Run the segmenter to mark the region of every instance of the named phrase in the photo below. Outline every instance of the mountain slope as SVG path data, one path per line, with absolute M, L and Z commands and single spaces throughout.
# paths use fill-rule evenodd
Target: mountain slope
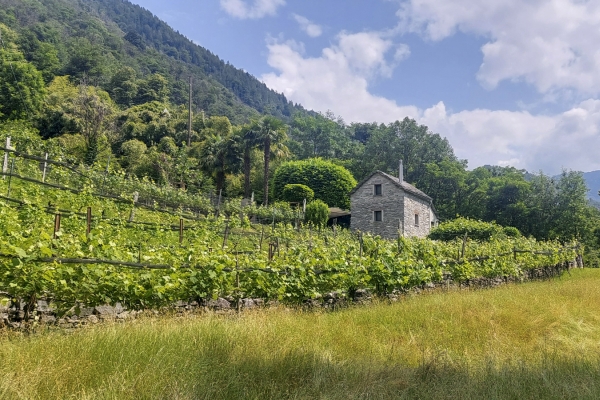
M 226 115 L 234 122 L 241 122 L 259 113 L 268 113 L 287 120 L 294 111 L 305 111 L 302 107 L 294 105 L 281 94 L 274 92 L 253 76 L 224 62 L 208 50 L 196 45 L 145 9 L 124 0 L 0 0 L 0 22 L 17 31 L 25 38 L 22 51 L 31 58 L 38 57 L 42 44 L 51 44 L 57 51 L 58 63 L 51 72 L 44 71 L 47 76 L 68 74 L 77 79 L 85 76 L 95 84 L 109 90 L 111 79 L 126 66 L 132 67 L 140 78 L 157 72 L 167 78 L 170 89 L 170 100 L 176 104 L 185 104 L 187 100 L 187 82 L 190 75 L 194 78 L 194 106 L 212 115 Z

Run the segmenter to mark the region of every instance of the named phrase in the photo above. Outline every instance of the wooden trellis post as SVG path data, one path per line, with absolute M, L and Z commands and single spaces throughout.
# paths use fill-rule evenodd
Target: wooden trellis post
M 43 167 L 42 182 L 45 182 L 47 171 L 47 167 L 48 153 L 46 152 L 44 157 L 45 161 L 44 160 Z
M 59 213 L 55 214 L 54 231 L 53 239 L 58 239 L 58 232 L 60 231 L 61 219 L 61 215 L 62 214 Z
M 92 212 L 92 208 L 91 207 L 87 207 L 87 216 L 86 220 L 87 224 L 86 231 L 86 236 L 88 239 L 91 231 Z
M 184 233 L 184 222 L 183 218 L 180 218 L 179 225 L 179 244 L 181 245 L 183 241 Z
M 11 149 L 11 138 L 10 136 L 6 138 L 6 143 L 5 148 L 6 148 L 4 156 L 3 166 L 2 171 L 5 175 L 8 169 L 8 157 L 9 151 L 7 150 Z M 6 177 L 4 174 L 3 179 L 6 179 Z

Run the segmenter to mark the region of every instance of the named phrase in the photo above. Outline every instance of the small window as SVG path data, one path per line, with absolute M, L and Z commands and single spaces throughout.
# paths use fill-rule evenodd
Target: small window
M 374 221 L 377 222 L 381 222 L 382 220 L 382 211 L 374 211 Z
M 374 187 L 374 195 L 377 196 L 381 196 L 382 194 L 382 185 L 380 184 L 375 184 Z
M 419 215 L 417 214 L 415 214 L 415 226 L 419 227 L 417 226 L 419 226 Z

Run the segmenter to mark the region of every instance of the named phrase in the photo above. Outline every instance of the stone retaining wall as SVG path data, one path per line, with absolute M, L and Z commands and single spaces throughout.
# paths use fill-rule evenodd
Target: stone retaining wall
M 280 305 L 278 302 L 247 298 L 241 299 L 238 307 L 236 300 L 231 297 L 207 300 L 185 302 L 180 301 L 162 310 L 148 310 L 142 311 L 128 310 L 119 303 L 114 306 L 106 305 L 93 307 L 75 306 L 61 317 L 57 316 L 56 311 L 44 300 L 39 300 L 36 305 L 29 320 L 25 320 L 24 304 L 5 306 L 0 305 L 0 328 L 19 329 L 27 329 L 37 325 L 52 326 L 67 329 L 108 321 L 124 321 L 137 318 L 141 314 L 158 314 L 162 312 L 174 312 L 178 314 L 193 312 L 209 312 L 226 313 L 263 307 Z M 405 296 L 437 291 L 464 288 L 491 288 L 506 284 L 534 280 L 541 280 L 559 276 L 573 268 L 581 267 L 576 261 L 543 268 L 526 271 L 523 277 L 478 278 L 459 283 L 453 281 L 451 275 L 445 275 L 442 281 L 423 285 L 406 290 L 395 290 L 385 297 L 391 301 L 397 301 Z M 326 293 L 319 299 L 307 300 L 303 305 L 308 308 L 338 309 L 353 304 L 361 304 L 370 302 L 374 297 L 370 290 L 364 289 L 357 289 L 350 298 L 346 293 L 334 292 Z

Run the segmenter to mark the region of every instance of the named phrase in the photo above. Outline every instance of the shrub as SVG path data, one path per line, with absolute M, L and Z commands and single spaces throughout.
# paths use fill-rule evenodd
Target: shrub
M 461 217 L 453 220 L 442 223 L 430 232 L 429 237 L 434 240 L 451 241 L 457 238 L 461 238 L 466 234 L 470 239 L 482 241 L 486 241 L 495 236 L 506 234 L 503 227 L 495 223 L 479 221 Z
M 503 227 L 503 233 L 508 237 L 521 237 L 522 235 L 520 231 L 516 227 L 508 226 L 507 227 Z
M 305 185 L 299 184 L 286 184 L 283 189 L 282 197 L 284 201 L 302 203 L 305 198 L 308 204 L 310 202 L 314 199 L 314 191 L 309 187 Z
M 310 223 L 317 227 L 321 228 L 326 226 L 329 216 L 329 208 L 327 204 L 320 200 L 315 200 L 307 204 L 305 215 L 305 222 Z
M 314 198 L 320 200 L 333 207 L 337 207 L 348 209 L 350 204 L 349 192 L 356 186 L 357 182 L 349 171 L 343 167 L 316 157 L 315 159 L 310 159 L 283 163 L 275 172 L 273 182 L 274 193 L 276 198 L 282 199 L 283 191 L 284 187 L 289 184 L 299 184 L 306 185 L 314 191 Z

